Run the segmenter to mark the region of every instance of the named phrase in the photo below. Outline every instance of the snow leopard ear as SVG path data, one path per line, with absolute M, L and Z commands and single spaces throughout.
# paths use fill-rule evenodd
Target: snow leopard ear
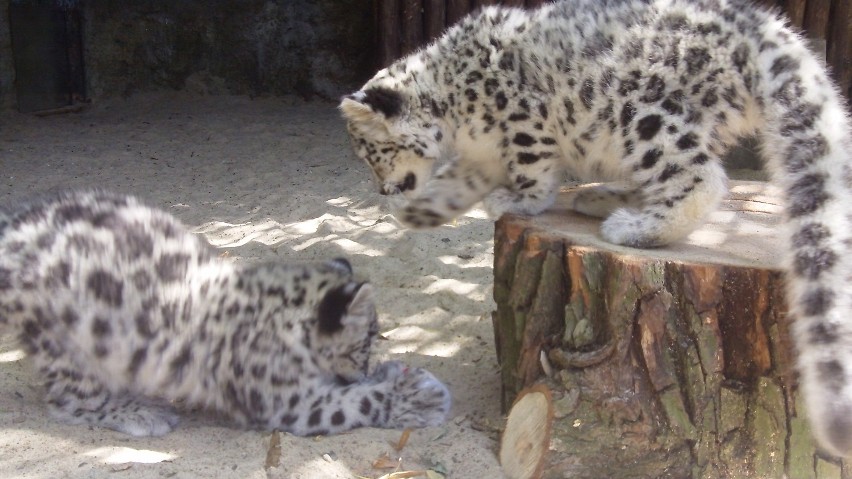
M 355 121 L 377 120 L 376 116 L 381 116 L 385 119 L 392 119 L 401 115 L 404 102 L 402 95 L 397 91 L 383 87 L 374 87 L 366 90 L 362 90 L 346 96 L 342 99 L 340 108 L 346 118 Z
M 370 316 L 374 310 L 373 289 L 368 283 L 348 283 L 327 292 L 317 308 L 319 331 L 324 334 L 333 334 L 338 332 L 346 326 L 343 322 L 344 316 Z

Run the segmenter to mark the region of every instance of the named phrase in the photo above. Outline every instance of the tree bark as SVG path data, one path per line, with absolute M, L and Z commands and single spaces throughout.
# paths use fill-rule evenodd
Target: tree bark
M 494 296 L 498 307 L 493 316 L 503 389 L 502 404 L 505 410 L 521 389 L 542 380 L 553 391 L 556 415 L 543 477 L 603 478 L 851 477 L 852 471 L 839 460 L 816 451 L 796 391 L 793 347 L 790 340 L 781 270 L 780 202 L 775 191 L 760 182 L 732 183 L 730 198 L 705 226 L 680 244 L 657 250 L 639 250 L 607 244 L 597 234 L 600 221 L 569 212 L 570 192 L 561 194 L 555 208 L 533 218 L 507 215 L 497 222 L 495 236 Z

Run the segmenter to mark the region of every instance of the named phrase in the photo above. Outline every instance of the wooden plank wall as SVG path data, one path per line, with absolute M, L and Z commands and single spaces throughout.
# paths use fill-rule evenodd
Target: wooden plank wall
M 376 0 L 374 4 L 378 35 L 378 60 L 381 66 L 386 66 L 396 59 L 428 43 L 468 13 L 482 6 L 496 4 L 528 8 L 540 7 L 544 0 Z M 783 10 L 789 17 L 793 25 L 804 30 L 810 38 L 824 40 L 826 61 L 831 65 L 833 75 L 847 99 L 852 98 L 852 0 L 754 0 L 758 3 Z

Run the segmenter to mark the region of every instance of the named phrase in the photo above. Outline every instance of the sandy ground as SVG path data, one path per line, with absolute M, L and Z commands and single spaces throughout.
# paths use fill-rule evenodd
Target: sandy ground
M 41 388 L 22 353 L 6 338 L 0 345 L 0 478 L 49 478 L 72 477 L 156 478 L 225 477 L 256 478 L 376 478 L 391 471 L 372 468 L 372 462 L 386 454 L 406 470 L 432 468 L 452 478 L 500 478 L 495 427 L 500 425 L 499 385 L 490 318 L 494 305 L 491 295 L 494 226 L 476 209 L 453 226 L 423 233 L 403 230 L 388 214 L 365 166 L 353 157 L 335 104 L 284 99 L 255 99 L 166 93 L 99 102 L 81 113 L 44 117 L 6 113 L 0 115 L 0 201 L 7 205 L 27 196 L 59 188 L 96 186 L 136 195 L 170 212 L 202 234 L 234 261 L 295 260 L 348 256 L 357 272 L 376 284 L 383 336 L 374 354 L 377 360 L 394 359 L 429 369 L 448 384 L 455 399 L 450 421 L 444 426 L 414 431 L 404 449 L 397 453 L 391 445 L 400 438 L 400 431 L 364 429 L 333 437 L 300 438 L 281 433 L 279 455 L 269 433 L 234 429 L 221 420 L 199 412 L 187 414 L 176 431 L 162 438 L 135 439 L 109 430 L 59 424 L 46 417 Z

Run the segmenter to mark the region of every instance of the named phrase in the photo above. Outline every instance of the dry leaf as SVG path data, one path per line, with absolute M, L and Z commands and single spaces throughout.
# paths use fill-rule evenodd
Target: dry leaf
M 280 437 L 279 431 L 273 431 L 270 440 L 270 444 L 267 452 L 265 464 L 265 469 L 275 468 L 280 465 L 281 452 Z
M 404 479 L 420 477 L 427 477 L 427 471 L 420 470 L 422 471 L 400 471 L 391 473 L 380 477 L 379 479 Z
M 401 458 L 395 460 L 390 457 L 389 454 L 385 453 L 374 461 L 373 460 L 372 467 L 375 469 L 394 469 L 399 467 L 401 463 Z

